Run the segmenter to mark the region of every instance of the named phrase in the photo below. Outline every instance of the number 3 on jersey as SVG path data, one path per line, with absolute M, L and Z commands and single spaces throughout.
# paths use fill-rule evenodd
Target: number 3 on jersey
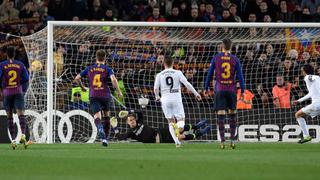
M 230 63 L 226 62 L 224 62 L 224 64 L 223 62 L 221 66 L 224 70 L 225 71 L 221 74 L 222 76 L 222 78 L 226 79 L 230 77 L 231 73 L 231 70 L 230 72 L 231 68 Z
M 10 76 L 8 84 L 10 86 L 16 86 L 17 84 L 16 80 L 17 76 L 17 72 L 14 70 L 10 70 L 8 73 L 9 78 Z
M 101 74 L 96 74 L 95 76 L 94 74 L 93 83 L 92 82 L 93 86 L 98 87 L 96 88 L 101 88 L 102 84 L 101 79 Z

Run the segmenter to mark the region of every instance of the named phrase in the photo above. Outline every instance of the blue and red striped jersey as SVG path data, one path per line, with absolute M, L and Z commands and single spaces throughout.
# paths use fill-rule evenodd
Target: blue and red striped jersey
M 216 82 L 215 87 L 215 91 L 230 91 L 235 92 L 236 90 L 236 77 L 237 77 L 240 83 L 241 91 L 243 93 L 245 89 L 244 80 L 241 65 L 239 59 L 233 55 L 229 53 L 225 52 L 217 54 L 213 57 L 211 63 L 206 80 L 205 84 L 205 88 L 207 91 L 209 87 L 213 76 L 215 71 L 215 78 Z
M 3 91 L 4 96 L 8 96 L 16 94 L 23 94 L 22 84 L 27 83 L 29 79 L 29 75 L 27 70 L 25 66 L 24 66 L 22 62 L 16 60 L 8 61 L 10 60 L 6 60 L 0 63 L 0 71 L 1 87 Z
M 82 77 L 87 76 L 89 81 L 90 95 L 90 97 L 104 97 L 109 98 L 110 96 L 110 89 L 108 85 L 109 79 L 110 81 L 110 76 L 114 74 L 112 69 L 106 65 L 102 64 L 95 64 L 93 65 L 88 67 L 80 73 L 81 78 Z

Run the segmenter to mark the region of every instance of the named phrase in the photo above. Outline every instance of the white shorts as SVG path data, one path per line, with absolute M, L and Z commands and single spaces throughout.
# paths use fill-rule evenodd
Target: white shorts
M 320 103 L 312 103 L 312 104 L 305 106 L 307 107 L 302 108 L 302 112 L 312 117 L 313 118 L 319 115 L 320 115 Z
M 176 118 L 178 121 L 185 118 L 185 114 L 184 109 L 182 102 L 172 101 L 162 101 L 162 109 L 165 116 L 168 119 Z

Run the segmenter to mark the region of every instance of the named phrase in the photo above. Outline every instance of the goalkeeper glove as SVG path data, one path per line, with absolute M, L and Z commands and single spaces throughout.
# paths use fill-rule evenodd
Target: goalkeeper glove
M 117 127 L 118 122 L 116 117 L 111 117 L 110 120 L 111 127 L 113 128 Z
M 125 110 L 121 111 L 120 111 L 118 115 L 120 118 L 124 118 L 128 116 L 129 112 Z

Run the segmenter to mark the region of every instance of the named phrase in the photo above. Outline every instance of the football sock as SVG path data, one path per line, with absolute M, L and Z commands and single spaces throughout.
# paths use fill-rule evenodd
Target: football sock
M 309 134 L 306 122 L 304 118 L 300 117 L 298 118 L 297 119 L 298 123 L 300 127 L 301 128 L 303 133 L 303 137 L 305 137 L 309 136 Z
M 194 128 L 193 127 L 191 124 L 186 124 L 184 127 L 184 131 L 189 131 Z
M 98 132 L 100 136 L 102 139 L 106 139 L 106 134 L 105 134 L 103 126 L 101 122 L 100 118 L 96 118 L 95 120 L 95 124 L 98 130 Z
M 189 134 L 185 135 L 184 141 L 185 140 L 192 140 L 196 139 L 196 135 L 194 134 Z
M 226 115 L 218 115 L 218 123 L 219 131 L 221 142 L 225 142 L 225 127 L 224 123 Z
M 103 127 L 104 125 L 104 131 L 107 139 L 109 137 L 110 129 L 110 117 L 106 116 L 108 117 L 104 117 L 104 122 Z
M 232 114 L 231 113 L 229 122 L 230 128 L 231 140 L 235 140 L 236 128 L 236 114 Z
M 174 123 L 169 123 L 169 131 L 176 145 L 177 144 L 181 144 L 176 135 L 174 127 Z

